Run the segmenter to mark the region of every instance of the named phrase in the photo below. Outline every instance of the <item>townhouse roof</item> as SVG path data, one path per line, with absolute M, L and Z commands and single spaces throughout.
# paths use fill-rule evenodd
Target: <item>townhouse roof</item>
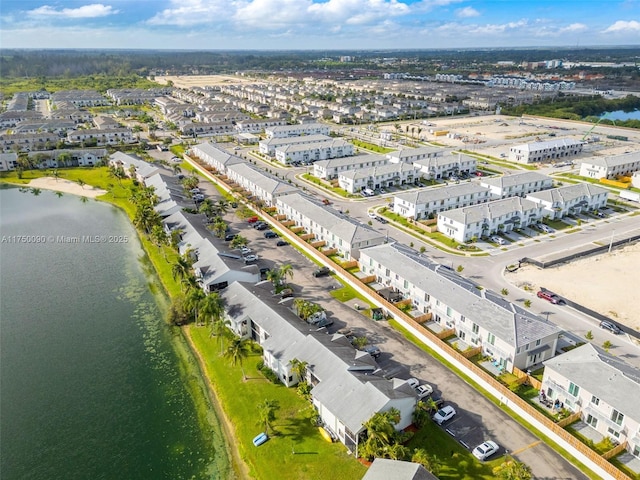
M 205 142 L 192 147 L 193 150 L 199 151 L 208 156 L 212 158 L 217 162 L 224 166 L 232 165 L 233 164 L 242 162 L 242 159 L 238 157 L 231 154 L 224 150 L 214 146 L 210 142 Z
M 137 174 L 143 178 L 147 178 L 159 172 L 159 169 L 155 166 L 135 156 L 116 151 L 111 156 L 111 161 L 114 162 L 121 163 L 126 172 L 131 164 L 133 165 Z
M 309 143 L 299 143 L 284 145 L 280 147 L 276 147 L 276 151 L 281 151 L 285 153 L 291 153 L 311 150 L 318 149 L 333 148 L 337 148 L 344 147 L 351 144 L 341 139 L 335 139 L 331 138 L 327 141 L 323 140 L 317 142 Z
M 588 183 L 577 183 L 579 184 L 569 185 L 561 187 L 534 192 L 527 195 L 527 199 L 530 197 L 555 204 L 558 203 L 567 203 L 577 199 L 609 193 L 607 189 Z
M 445 151 L 439 147 L 434 147 L 424 146 L 426 147 L 412 148 L 403 148 L 399 150 L 391 152 L 387 154 L 388 158 L 395 158 L 402 159 L 425 155 L 436 155 L 441 154 Z
M 601 157 L 593 157 L 586 159 L 581 162 L 590 165 L 598 166 L 606 168 L 611 168 L 617 166 L 625 165 L 629 163 L 638 162 L 640 161 L 640 151 L 632 152 L 618 155 Z
M 300 130 L 323 129 L 328 129 L 329 127 L 321 123 L 312 123 L 289 125 L 281 125 L 275 126 L 268 128 L 269 131 L 275 133 L 282 132 L 286 132 Z
M 273 196 L 282 195 L 298 191 L 297 187 L 282 181 L 275 177 L 258 169 L 243 161 L 229 165 L 227 170 L 235 172 L 239 176 L 247 180 Z
M 488 177 L 481 180 L 481 185 L 486 185 L 504 188 L 512 186 L 528 184 L 538 182 L 552 182 L 551 177 L 532 171 L 525 171 L 527 172 L 516 173 L 494 177 Z
M 383 155 L 359 155 L 315 161 L 314 164 L 326 169 L 343 167 L 348 166 L 353 166 L 376 163 L 388 163 L 389 161 L 387 157 Z
M 640 396 L 640 369 L 632 366 L 591 343 L 588 343 L 544 362 L 545 367 L 558 373 L 584 390 L 599 398 L 620 412 L 640 423 L 640 404 L 638 400 Z
M 478 284 L 459 275 L 448 267 L 442 265 L 406 246 L 395 243 L 361 249 L 361 254 L 368 256 L 378 263 L 396 273 L 413 285 L 450 307 L 513 347 L 519 347 L 560 332 L 557 326 L 506 300 L 501 296 L 489 290 L 479 288 Z
M 395 198 L 415 205 L 426 204 L 447 200 L 468 195 L 473 195 L 485 192 L 489 192 L 488 188 L 482 186 L 477 183 L 463 183 L 459 184 L 434 188 L 430 187 L 421 189 L 395 195 Z
M 565 147 L 569 146 L 582 145 L 584 142 L 570 138 L 560 138 L 562 139 L 557 139 L 545 141 L 526 143 L 528 144 L 522 144 L 511 147 L 512 150 L 518 150 L 532 152 L 542 151 L 560 147 Z
M 407 163 L 388 163 L 384 164 L 376 165 L 359 169 L 349 170 L 339 173 L 339 176 L 355 180 L 364 178 L 375 177 L 392 174 L 401 174 L 407 172 L 413 172 L 417 171 L 416 167 Z
M 300 136 L 292 137 L 273 137 L 265 140 L 261 140 L 259 143 L 263 145 L 271 146 L 290 145 L 300 143 L 304 143 L 325 142 L 333 140 L 333 138 L 325 135 L 319 134 L 315 134 L 313 135 Z
M 310 198 L 299 193 L 296 193 L 280 197 L 279 196 L 278 201 L 324 228 L 327 232 L 335 235 L 349 244 L 360 243 L 368 241 L 378 241 L 384 238 L 384 235 L 366 226 L 360 224 L 345 215 L 339 213 L 335 210 L 315 202 Z
M 438 215 L 449 219 L 461 224 L 466 225 L 487 220 L 491 221 L 493 219 L 516 212 L 522 213 L 541 208 L 536 202 L 519 197 L 510 197 L 502 199 L 441 212 Z
M 362 478 L 362 480 L 387 480 L 391 479 L 396 480 L 438 480 L 436 476 L 431 473 L 418 463 L 380 458 L 375 458 L 372 464 Z

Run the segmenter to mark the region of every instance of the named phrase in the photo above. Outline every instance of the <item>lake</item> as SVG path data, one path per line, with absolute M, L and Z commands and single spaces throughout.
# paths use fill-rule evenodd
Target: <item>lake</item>
M 230 477 L 230 465 L 220 428 L 208 409 L 202 412 L 202 387 L 186 372 L 175 342 L 183 341 L 164 321 L 165 298 L 157 292 L 157 281 L 143 260 L 143 253 L 135 232 L 123 213 L 111 205 L 68 195 L 60 197 L 46 190 L 37 196 L 11 188 L 0 188 L 0 276 L 0 359 L 1 457 L 0 476 L 3 480 L 56 479 L 222 479 Z
M 610 120 L 640 120 L 640 110 L 636 110 L 628 112 L 621 110 L 616 110 L 618 111 L 607 112 L 599 117 L 605 117 Z

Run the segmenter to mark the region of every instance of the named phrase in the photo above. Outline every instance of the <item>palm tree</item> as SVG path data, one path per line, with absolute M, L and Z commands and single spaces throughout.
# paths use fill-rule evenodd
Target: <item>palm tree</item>
M 84 185 L 86 185 L 86 181 L 85 183 L 82 179 L 78 179 L 76 182 L 77 184 L 81 186 L 82 189 L 84 189 Z M 58 170 L 54 171 L 57 172 L 57 171 Z
M 231 323 L 229 320 L 221 316 L 219 318 L 213 321 L 211 329 L 211 336 L 217 336 L 219 340 L 220 352 L 221 356 L 223 352 L 223 339 L 231 333 L 230 329 Z
M 238 248 L 246 246 L 248 243 L 248 239 L 240 235 L 236 235 L 231 242 L 230 245 L 231 248 Z
M 385 448 L 385 456 L 391 459 L 396 460 L 403 460 L 408 457 L 409 449 L 401 444 L 395 443 Z
M 215 209 L 216 209 L 218 215 L 222 215 L 226 214 L 229 210 L 230 206 L 229 202 L 225 199 L 224 198 L 217 201 L 215 205 Z
M 503 480 L 530 480 L 532 477 L 529 467 L 525 464 L 507 456 L 504 462 L 493 470 L 493 473 L 496 474 L 498 479 Z
M 225 221 L 218 217 L 217 218 L 219 219 L 214 221 L 213 225 L 210 227 L 214 234 L 217 238 L 224 238 L 228 227 L 228 225 Z
M 294 273 L 293 268 L 291 264 L 283 264 L 278 268 L 281 278 L 284 279 L 288 276 L 292 279 L 293 279 Z
M 62 197 L 63 196 L 63 192 L 56 191 L 55 194 L 58 198 Z
M 200 305 L 200 312 L 204 320 L 205 325 L 209 324 L 209 322 L 214 323 L 221 318 L 224 311 L 224 301 L 217 292 L 212 292 L 205 296 Z
M 199 213 L 204 213 L 207 218 L 211 218 L 216 211 L 213 201 L 211 199 L 207 198 L 201 202 L 199 209 L 198 208 Z
M 30 189 L 31 193 L 35 196 L 39 196 L 42 192 L 42 190 L 40 188 L 34 187 Z
M 59 154 L 56 160 L 58 164 L 58 166 L 67 166 L 67 163 L 71 160 L 72 156 L 69 152 L 64 152 Z
M 306 378 L 306 375 L 308 363 L 305 361 L 301 361 L 297 358 L 293 358 L 289 363 L 291 367 L 291 372 L 295 374 L 299 381 L 300 382 L 304 382 Z
M 59 170 L 55 169 L 52 171 L 52 176 L 53 176 L 56 182 L 57 182 L 60 176 Z
M 155 224 L 152 228 L 150 235 L 151 239 L 156 246 L 160 249 L 164 245 L 168 244 L 169 238 L 164 228 L 161 224 Z
M 440 468 L 440 464 L 436 456 L 429 455 L 425 449 L 419 448 L 421 449 L 415 449 L 411 458 L 412 462 L 421 464 L 423 467 L 432 473 L 437 476 L 439 472 Z
M 395 424 L 398 424 L 399 412 L 396 408 L 392 408 L 388 411 L 375 413 L 368 421 L 363 424 L 367 433 L 367 439 L 363 442 L 361 452 L 369 459 L 384 456 L 385 450 L 394 443 L 396 435 Z
M 243 339 L 239 337 L 235 337 L 225 351 L 224 356 L 230 360 L 233 366 L 239 364 L 242 372 L 243 381 L 246 380 L 246 377 L 242 364 L 243 359 L 247 357 L 249 353 L 249 344 L 247 339 Z
M 181 280 L 191 275 L 192 262 L 186 255 L 180 255 L 172 267 L 172 275 L 175 280 Z
M 192 313 L 193 313 L 196 326 L 200 326 L 198 321 L 199 317 L 199 309 L 205 296 L 204 292 L 199 288 L 193 288 L 189 290 L 185 299 L 185 308 Z
M 268 434 L 270 428 L 273 433 L 274 431 L 272 423 L 275 419 L 275 412 L 280 408 L 279 404 L 277 400 L 273 400 L 265 399 L 256 406 L 258 414 L 258 419 L 256 423 L 258 425 L 264 425 L 264 431 Z
M 173 165 L 172 170 L 175 175 L 177 175 L 181 173 L 182 171 L 181 167 L 178 165 Z

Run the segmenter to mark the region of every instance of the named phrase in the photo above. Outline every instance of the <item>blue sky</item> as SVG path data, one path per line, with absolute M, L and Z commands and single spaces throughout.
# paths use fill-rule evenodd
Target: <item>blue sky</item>
M 359 49 L 512 47 L 553 46 L 640 45 L 640 0 L 96 0 L 2 0 L 0 11 L 0 47 L 5 48 L 105 48 L 193 49 Z

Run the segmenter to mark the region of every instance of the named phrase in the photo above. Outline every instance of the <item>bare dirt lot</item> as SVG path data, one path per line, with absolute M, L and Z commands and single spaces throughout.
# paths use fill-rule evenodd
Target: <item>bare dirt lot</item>
M 219 85 L 229 85 L 246 83 L 250 83 L 256 80 L 230 75 L 195 75 L 191 76 L 159 76 L 155 77 L 155 81 L 162 84 L 167 84 L 170 80 L 174 86 L 187 89 L 194 87 L 201 87 Z
M 536 290 L 542 286 L 602 314 L 610 317 L 623 324 L 640 331 L 640 316 L 637 311 L 638 286 L 640 267 L 640 242 L 626 247 L 603 254 L 580 259 L 561 266 L 544 269 L 529 265 L 523 267 L 513 274 L 515 278 L 514 284 L 521 288 L 529 284 Z

